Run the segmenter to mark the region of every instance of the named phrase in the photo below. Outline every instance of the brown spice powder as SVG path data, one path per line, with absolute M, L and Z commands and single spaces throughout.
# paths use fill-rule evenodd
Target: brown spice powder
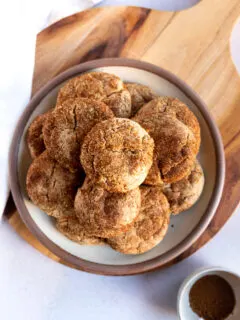
M 232 288 L 227 281 L 219 276 L 215 275 L 209 275 L 203 277 L 196 282 L 192 287 L 190 291 L 189 296 L 190 305 L 193 311 L 200 317 L 206 320 L 222 320 L 231 314 L 235 306 L 235 298 L 234 293 Z

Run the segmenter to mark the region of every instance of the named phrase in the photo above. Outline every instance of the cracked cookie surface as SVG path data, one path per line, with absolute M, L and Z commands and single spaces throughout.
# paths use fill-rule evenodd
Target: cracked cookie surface
M 62 168 L 56 161 L 49 157 L 47 151 L 44 151 L 40 156 L 34 159 L 28 170 L 26 181 L 27 192 L 32 202 L 49 215 L 58 218 L 63 216 L 72 215 L 74 211 L 74 200 L 78 187 L 81 186 L 83 178 L 80 173 L 72 173 L 66 169 Z
M 202 192 L 204 185 L 204 177 L 203 170 L 197 160 L 195 162 L 190 174 L 186 177 L 179 181 L 171 184 L 167 184 L 163 186 L 163 192 L 167 198 L 170 205 L 171 214 L 175 215 L 190 208 L 196 203 L 200 196 Z
M 75 200 L 75 211 L 80 223 L 84 228 L 88 234 L 104 238 L 112 237 L 127 230 L 131 225 L 138 215 L 139 213 L 141 202 L 141 196 L 139 188 L 137 188 L 126 193 L 110 193 L 94 183 L 86 179 L 83 185 L 78 191 Z
M 45 146 L 43 138 L 43 131 L 42 133 L 44 122 L 45 124 L 46 119 L 51 112 L 52 111 L 49 111 L 36 117 L 31 124 L 28 129 L 27 136 L 27 142 L 31 157 L 34 159 L 40 155 L 45 149 Z
M 126 192 L 139 186 L 145 179 L 152 164 L 153 151 L 154 145 L 153 139 L 149 135 L 140 125 L 133 121 L 126 119 L 114 118 L 97 124 L 85 137 L 81 150 L 81 163 L 86 173 L 90 179 L 94 180 L 98 183 L 105 189 L 110 192 Z
M 143 105 L 144 105 L 158 96 L 157 95 L 150 87 L 141 84 L 135 83 L 124 83 L 125 87 L 127 88 L 129 92 L 131 97 L 132 107 L 131 116 L 133 116 L 137 113 L 139 109 L 141 109 Z
M 72 171 L 77 170 L 80 166 L 80 160 L 79 160 L 81 144 L 85 136 L 97 122 L 115 117 L 113 113 L 107 105 L 100 101 L 84 98 L 79 98 L 71 99 L 73 98 L 66 100 L 60 105 L 49 115 L 44 124 L 43 131 L 44 141 L 49 154 L 64 167 Z
M 71 240 L 77 243 L 84 245 L 102 245 L 104 244 L 104 240 L 100 238 L 92 236 L 89 236 L 79 222 L 79 221 L 75 215 L 71 215 L 73 216 L 66 217 L 62 217 L 56 220 L 56 228 L 64 235 Z
M 123 118 L 129 118 L 131 115 L 131 96 L 128 90 L 124 89 L 124 90 L 112 94 L 106 98 L 102 100 L 103 102 L 109 106 L 109 107 L 113 112 L 116 117 Z
M 126 254 L 140 254 L 150 250 L 151 249 L 161 242 L 167 232 L 170 219 L 170 213 L 168 201 L 162 192 L 160 187 L 140 186 L 141 194 L 141 205 L 140 212 L 136 220 L 131 228 L 127 232 L 115 237 L 108 239 L 107 241 L 113 249 Z
M 89 98 L 97 100 L 101 100 L 109 96 L 114 93 L 123 90 L 123 83 L 121 79 L 115 75 L 103 72 L 90 72 L 71 79 L 60 89 L 58 94 L 56 106 L 63 103 L 66 99 L 70 98 L 74 99 L 80 97 Z
M 136 118 L 158 118 L 164 115 L 168 115 L 174 117 L 190 129 L 193 133 L 196 140 L 196 154 L 199 150 L 201 141 L 200 128 L 199 123 L 196 117 L 192 111 L 181 101 L 175 98 L 163 96 L 155 99 L 146 104 L 141 110 L 137 113 Z
M 177 181 L 181 179 L 185 176 L 190 173 L 191 168 L 195 160 L 195 157 L 198 149 L 195 137 L 192 131 L 184 124 L 177 119 L 167 114 L 164 114 L 158 117 L 154 115 L 148 116 L 145 114 L 139 113 L 132 119 L 138 122 L 149 134 L 154 139 L 155 145 L 153 163 L 150 173 L 145 183 L 156 185 L 162 182 L 167 182 L 169 183 Z

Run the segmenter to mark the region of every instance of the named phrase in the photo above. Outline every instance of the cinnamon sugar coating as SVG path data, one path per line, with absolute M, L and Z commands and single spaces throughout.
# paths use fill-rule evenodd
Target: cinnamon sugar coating
M 176 215 L 183 211 L 187 210 L 195 204 L 199 198 L 202 192 L 204 185 L 204 176 L 203 171 L 200 165 L 197 160 L 196 160 L 190 174 L 186 177 L 179 181 L 171 184 L 167 184 L 163 186 L 163 192 L 167 198 L 170 205 L 170 209 L 172 214 Z
M 143 186 L 140 188 L 141 192 L 141 207 L 140 212 L 136 220 L 131 228 L 127 232 L 112 238 L 108 239 L 108 243 L 110 244 L 112 248 L 120 252 L 127 254 L 140 254 L 150 250 L 158 244 L 159 244 L 166 234 L 170 220 L 170 213 L 168 201 L 162 192 L 160 187 Z
M 113 118 L 97 124 L 87 135 L 84 140 L 81 151 L 81 163 L 87 175 L 90 179 L 94 180 L 109 192 L 126 192 L 139 186 L 145 179 L 152 164 L 153 151 L 154 145 L 152 138 L 148 134 L 139 124 L 128 119 Z
M 52 111 L 49 111 L 36 117 L 31 124 L 28 129 L 27 136 L 27 142 L 31 157 L 34 159 L 40 155 L 46 148 L 45 147 L 43 136 L 43 131 L 42 133 L 44 122 L 45 124 L 46 119 L 51 112 Z
M 40 156 L 34 159 L 28 170 L 26 182 L 27 191 L 30 198 L 34 204 L 47 213 L 47 214 L 56 218 L 72 215 L 74 211 L 74 199 L 78 188 L 82 183 L 83 177 L 82 173 L 77 172 L 73 173 L 62 167 L 48 155 L 47 151 L 44 151 Z
M 84 228 L 88 234 L 100 237 L 107 238 L 114 236 L 127 230 L 136 218 L 138 216 L 141 202 L 141 197 L 139 187 L 126 193 L 110 193 L 98 185 L 86 179 L 83 185 L 83 187 L 78 190 L 75 200 L 75 211 L 80 223 Z
M 131 97 L 132 107 L 131 116 L 134 116 L 145 104 L 154 99 L 158 96 L 157 95 L 150 87 L 140 84 L 136 83 L 124 83 L 125 86 L 130 93 Z
M 82 245 L 100 245 L 104 244 L 104 239 L 98 238 L 99 237 L 90 236 L 87 234 L 83 227 L 79 222 L 79 221 L 75 215 L 71 215 L 73 216 L 63 217 L 57 219 L 56 224 L 56 228 L 64 235 L 71 240 Z
M 73 78 L 66 82 L 63 86 L 59 91 L 56 105 L 62 104 L 66 99 L 71 98 L 75 99 L 79 97 L 90 98 L 96 100 L 101 100 L 109 96 L 114 93 L 123 90 L 123 83 L 120 78 L 115 75 L 103 72 L 89 72 Z
M 43 131 L 44 141 L 49 154 L 64 167 L 72 171 L 76 170 L 80 167 L 80 163 L 79 159 L 82 142 L 85 136 L 92 128 L 98 122 L 114 117 L 114 115 L 107 105 L 100 101 L 84 98 L 77 98 L 73 99 L 71 98 L 66 100 L 51 113 L 44 124 Z

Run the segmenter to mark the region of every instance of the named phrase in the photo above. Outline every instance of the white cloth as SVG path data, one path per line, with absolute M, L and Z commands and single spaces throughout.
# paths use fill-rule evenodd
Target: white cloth
M 176 11 L 191 7 L 199 2 L 199 0 L 105 0 L 100 6 L 105 5 L 103 6 L 113 5 L 118 6 L 125 5 L 132 6 L 136 6 L 154 9 L 164 11 Z
M 239 17 L 236 22 L 233 28 L 233 30 L 230 39 L 230 50 L 232 58 L 233 63 L 234 63 L 237 70 L 240 75 L 240 17 Z

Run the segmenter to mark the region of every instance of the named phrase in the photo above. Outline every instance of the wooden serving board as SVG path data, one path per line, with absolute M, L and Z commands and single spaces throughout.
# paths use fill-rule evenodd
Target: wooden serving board
M 197 91 L 207 104 L 220 129 L 225 147 L 226 163 L 226 181 L 221 203 L 214 218 L 208 228 L 196 243 L 171 263 L 175 263 L 187 257 L 199 249 L 216 234 L 231 216 L 240 199 L 240 104 L 240 79 L 231 60 L 229 45 L 230 34 L 234 24 L 240 13 L 240 0 L 202 0 L 199 4 L 190 9 L 179 12 L 163 12 L 134 7 L 111 7 L 91 9 L 68 17 L 52 25 L 38 34 L 36 50 L 35 66 L 32 89 L 32 95 L 55 76 L 70 67 L 85 61 L 106 57 L 125 57 L 143 60 L 155 64 L 171 71 L 184 80 Z M 41 252 L 58 261 L 63 262 L 51 253 L 36 240 L 24 225 L 10 198 L 7 206 L 6 215 L 9 222 L 19 235 Z

